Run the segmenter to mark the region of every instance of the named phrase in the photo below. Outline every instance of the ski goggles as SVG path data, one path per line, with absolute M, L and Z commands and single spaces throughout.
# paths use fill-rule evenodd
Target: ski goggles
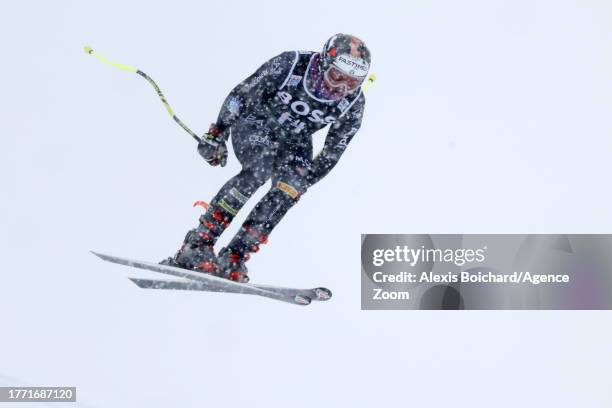
M 346 87 L 347 92 L 353 91 L 359 87 L 362 83 L 365 77 L 358 77 L 350 75 L 342 71 L 338 68 L 332 65 L 325 71 L 324 76 L 325 80 L 331 87 L 335 88 Z

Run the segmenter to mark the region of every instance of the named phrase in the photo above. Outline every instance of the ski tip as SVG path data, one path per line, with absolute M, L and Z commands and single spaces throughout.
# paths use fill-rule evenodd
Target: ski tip
M 128 279 L 136 285 L 141 288 L 145 287 L 144 286 L 142 283 L 142 280 L 137 278 L 128 277 Z
M 142 289 L 162 289 L 166 288 L 169 289 L 173 289 L 170 287 L 166 287 L 164 286 L 168 281 L 145 279 L 138 278 L 128 277 L 129 280 L 137 286 Z
M 106 255 L 96 252 L 92 250 L 90 250 L 91 253 L 96 256 L 104 260 L 108 258 L 108 255 Z

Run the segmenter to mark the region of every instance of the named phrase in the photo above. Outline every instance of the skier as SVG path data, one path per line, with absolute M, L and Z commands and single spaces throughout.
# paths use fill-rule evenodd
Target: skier
M 206 212 L 200 217 L 198 226 L 188 232 L 181 247 L 175 256 L 160 262 L 164 264 L 209 273 L 240 282 L 249 282 L 246 264 L 250 253 L 257 252 L 260 244 L 265 244 L 270 233 L 288 211 L 310 187 L 327 175 L 337 162 L 360 127 L 365 101 L 361 86 L 367 75 L 371 61 L 369 50 L 361 40 L 351 35 L 337 33 L 326 42 L 321 53 L 300 51 L 284 52 L 265 63 L 257 71 L 234 88 L 224 102 L 217 120 L 203 137 L 198 146 L 199 154 L 212 166 L 225 166 L 227 159 L 226 141 L 231 134 L 234 151 L 243 169 L 226 183 L 212 200 Z M 215 242 L 254 192 L 271 178 L 272 187 L 253 209 L 236 235 L 217 257 L 214 252 Z M 313 159 L 312 134 L 330 124 L 322 152 Z

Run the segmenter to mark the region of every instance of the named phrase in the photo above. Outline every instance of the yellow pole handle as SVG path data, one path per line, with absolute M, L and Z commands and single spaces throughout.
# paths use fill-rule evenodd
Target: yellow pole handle
M 135 73 L 139 70 L 131 66 L 123 64 L 113 62 L 102 56 L 96 53 L 91 46 L 85 46 L 84 48 L 84 52 L 95 57 L 95 58 L 104 63 L 120 69 Z
M 363 86 L 363 91 L 364 93 L 368 92 L 369 89 L 376 80 L 377 79 L 376 75 L 372 73 L 372 75 L 371 73 Z

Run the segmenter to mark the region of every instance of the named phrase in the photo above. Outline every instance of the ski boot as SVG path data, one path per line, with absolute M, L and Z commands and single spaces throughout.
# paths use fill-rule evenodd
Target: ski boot
M 160 262 L 161 264 L 213 274 L 218 273 L 217 262 L 217 258 L 214 252 L 214 244 L 223 231 L 227 228 L 233 217 L 226 214 L 222 210 L 211 205 L 206 212 L 200 218 L 200 224 L 196 228 L 189 231 L 186 235 L 183 244 L 179 250 L 174 256 Z
M 250 258 L 249 252 L 255 253 L 259 251 L 259 245 L 267 243 L 267 236 L 256 231 L 248 226 L 244 226 L 232 240 L 229 245 L 220 251 L 217 264 L 218 266 L 218 275 L 231 280 L 243 283 L 249 283 L 248 270 L 245 264 Z

